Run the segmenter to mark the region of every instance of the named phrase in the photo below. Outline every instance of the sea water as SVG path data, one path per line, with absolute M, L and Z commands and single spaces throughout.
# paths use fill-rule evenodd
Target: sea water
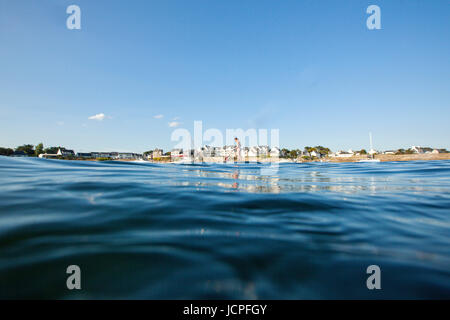
M 0 298 L 48 298 L 87 299 L 110 298 L 157 299 L 245 299 L 450 298 L 450 161 L 424 161 L 369 163 L 283 163 L 275 170 L 265 170 L 268 164 L 161 164 L 106 161 L 99 162 L 0 157 Z M 66 268 L 71 265 L 80 266 L 81 290 L 68 290 Z M 380 270 L 381 289 L 369 290 L 367 286 L 367 267 L 375 264 Z

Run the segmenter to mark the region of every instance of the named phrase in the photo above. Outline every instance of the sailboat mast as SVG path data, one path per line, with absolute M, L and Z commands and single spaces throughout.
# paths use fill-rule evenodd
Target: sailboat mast
M 369 132 L 370 146 L 370 150 L 369 152 L 372 159 L 374 159 L 373 150 L 372 140 L 372 136 L 371 132 Z

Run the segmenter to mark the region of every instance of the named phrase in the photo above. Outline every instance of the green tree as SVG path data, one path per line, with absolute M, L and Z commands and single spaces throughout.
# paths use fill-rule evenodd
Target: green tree
M 280 156 L 283 157 L 288 157 L 288 156 L 290 152 L 291 151 L 285 148 L 283 148 L 282 150 L 281 148 Z
M 14 150 L 10 148 L 6 148 L 0 147 L 0 155 L 7 156 L 9 156 L 13 154 L 14 152 Z
M 34 150 L 34 146 L 30 144 L 26 144 L 28 145 L 24 145 L 17 147 L 15 151 L 21 151 L 28 155 L 29 156 L 33 156 L 35 154 Z
M 44 153 L 51 154 L 57 154 L 59 147 L 48 147 L 50 148 L 45 148 L 44 151 Z
M 294 159 L 296 159 L 298 156 L 298 151 L 296 150 L 291 150 L 289 153 L 289 158 Z
M 35 150 L 35 155 L 38 156 L 39 156 L 39 155 L 44 153 L 44 148 L 43 143 L 38 143 L 40 144 L 36 145 Z
M 367 153 L 368 152 L 364 149 L 362 149 L 358 152 L 362 155 L 366 155 Z
M 327 155 L 332 151 L 329 148 L 321 146 L 317 146 L 313 148 L 317 152 L 321 154 L 322 155 Z
M 316 151 L 318 151 L 316 148 L 307 146 L 306 148 L 305 146 L 305 150 L 309 153 L 313 152 L 314 151 L 318 152 Z

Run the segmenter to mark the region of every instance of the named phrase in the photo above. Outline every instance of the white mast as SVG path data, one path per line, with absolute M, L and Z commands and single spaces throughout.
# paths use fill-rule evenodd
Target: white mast
M 373 148 L 372 141 L 372 136 L 371 132 L 369 132 L 370 146 L 370 148 L 369 153 L 371 157 L 368 159 L 362 159 L 357 162 L 380 162 L 380 160 L 378 159 L 374 159 L 374 154 L 376 154 L 376 152 Z
M 373 133 L 369 132 L 370 146 L 369 154 L 373 155 L 374 154 L 377 152 L 373 149 L 372 138 L 372 134 Z

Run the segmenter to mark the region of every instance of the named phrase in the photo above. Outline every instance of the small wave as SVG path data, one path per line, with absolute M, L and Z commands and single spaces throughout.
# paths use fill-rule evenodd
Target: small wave
M 450 202 L 450 161 L 366 164 L 362 163 L 281 163 L 276 171 L 263 171 L 269 164 L 165 164 L 144 162 L 96 161 L 69 161 L 45 159 L 0 157 L 0 298 L 216 298 L 251 299 L 372 298 L 361 279 L 368 265 L 379 264 L 390 289 L 379 294 L 383 298 L 450 298 L 450 273 L 448 267 L 450 252 L 450 217 L 447 212 Z M 66 281 L 65 267 L 72 264 L 80 265 L 87 281 L 82 294 L 70 292 L 60 285 Z M 408 274 L 420 275 L 412 282 Z

